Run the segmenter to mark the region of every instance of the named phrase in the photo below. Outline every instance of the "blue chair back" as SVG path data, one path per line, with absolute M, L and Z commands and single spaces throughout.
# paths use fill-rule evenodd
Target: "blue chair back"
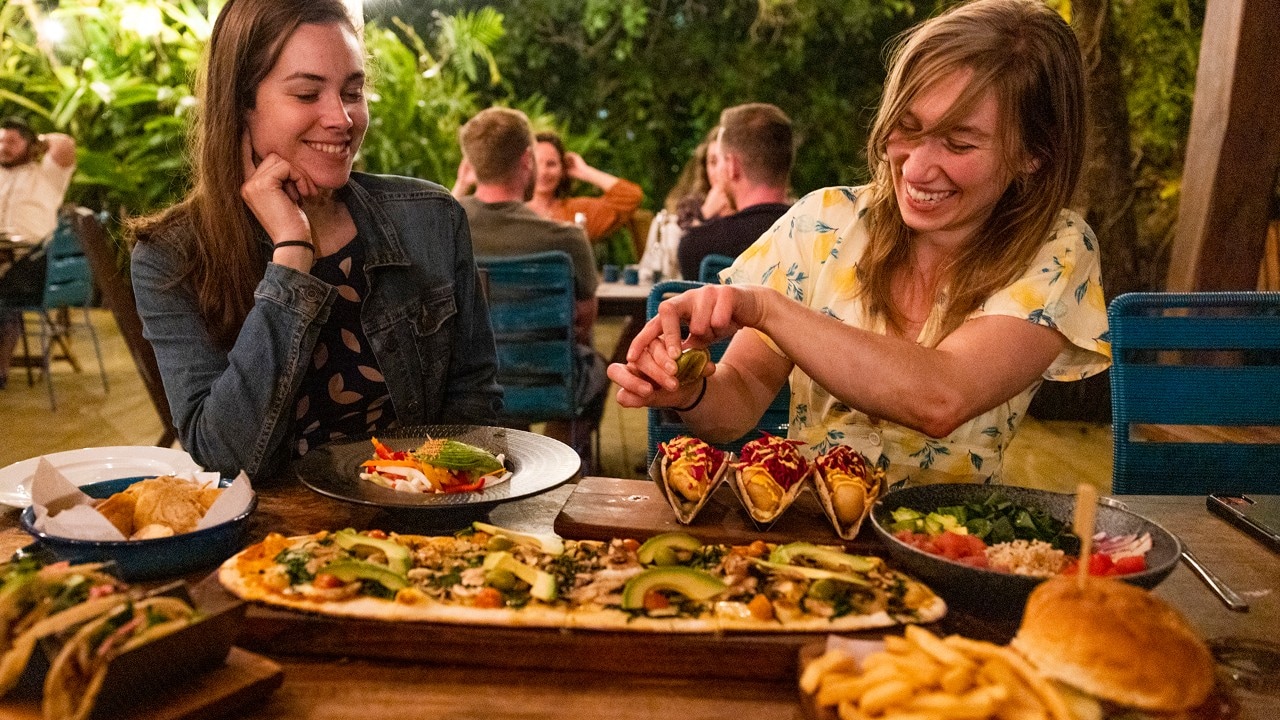
M 64 212 L 60 214 L 54 233 L 46 245 L 45 251 L 47 260 L 45 289 L 42 304 L 45 309 L 86 306 L 90 303 L 93 291 L 93 276 L 89 263 L 77 238 L 72 215 Z
M 1215 292 L 1211 293 L 1129 293 L 1116 298 L 1107 309 L 1113 358 L 1111 373 L 1114 445 L 1113 492 L 1139 494 L 1205 494 L 1211 492 L 1280 492 L 1280 441 L 1267 442 L 1270 431 L 1280 431 L 1280 292 Z
M 739 452 L 744 443 L 759 437 L 761 431 L 785 437 L 789 428 L 790 408 L 790 397 L 789 386 L 784 384 L 755 427 L 742 436 L 729 442 L 716 444 L 721 450 Z M 679 420 L 678 414 L 672 411 L 650 408 L 648 412 L 648 435 L 647 462 L 651 463 L 657 452 L 658 444 L 672 439 L 676 436 L 689 433 L 689 428 Z M 647 303 L 647 318 L 656 316 L 658 306 L 665 298 L 701 286 L 705 283 L 686 281 L 666 281 L 655 285 L 651 291 Z M 719 362 L 732 338 L 727 338 L 712 344 L 709 348 L 712 359 Z M 702 267 L 705 272 L 707 266 L 705 258 Z
M 476 257 L 477 265 L 488 273 L 488 304 L 497 347 L 498 383 L 504 387 L 504 408 L 501 418 L 522 422 L 573 419 L 579 412 L 575 399 L 574 270 L 571 258 L 564 251 L 549 251 L 525 255 L 504 257 Z
M 715 284 L 719 284 L 719 272 L 733 264 L 734 258 L 729 256 L 718 254 L 709 254 L 701 260 L 699 268 L 699 281 L 703 283 Z

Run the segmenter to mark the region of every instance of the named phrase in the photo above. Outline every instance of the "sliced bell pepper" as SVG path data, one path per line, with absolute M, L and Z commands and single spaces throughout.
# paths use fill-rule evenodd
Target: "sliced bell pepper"
M 385 460 L 401 460 L 405 458 L 407 453 L 400 451 L 393 451 L 382 443 L 375 437 L 371 439 L 377 458 Z
M 471 492 L 482 490 L 487 476 L 480 476 L 474 483 L 463 485 L 453 485 L 444 487 L 442 492 L 449 493 Z

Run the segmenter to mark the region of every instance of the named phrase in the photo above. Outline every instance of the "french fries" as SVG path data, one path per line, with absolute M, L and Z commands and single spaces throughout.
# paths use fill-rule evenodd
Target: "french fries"
M 1072 720 L 1059 690 L 1010 648 L 956 636 L 941 638 L 921 627 L 908 625 L 904 637 L 885 637 L 885 650 L 866 657 L 860 665 L 840 650 L 830 650 L 807 666 L 800 677 L 800 688 L 813 696 L 819 707 L 834 707 L 839 720 Z

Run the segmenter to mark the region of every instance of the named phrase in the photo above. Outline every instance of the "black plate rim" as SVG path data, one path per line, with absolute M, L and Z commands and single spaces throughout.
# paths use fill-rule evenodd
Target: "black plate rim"
M 572 448 L 555 439 L 527 431 L 497 426 L 461 424 L 431 424 L 405 427 L 366 435 L 344 438 L 315 449 L 293 463 L 289 471 L 305 486 L 321 495 L 344 502 L 381 509 L 396 513 L 445 513 L 481 509 L 533 496 L 555 488 L 573 479 L 581 471 L 581 460 Z M 517 488 L 520 467 L 515 469 L 511 478 L 478 494 L 469 493 L 452 495 L 404 493 L 380 487 L 364 481 L 368 486 L 359 489 L 376 497 L 386 497 L 385 501 L 343 492 L 336 483 L 348 482 L 336 472 L 326 477 L 338 479 L 326 482 L 323 474 L 317 479 L 316 467 L 335 452 L 361 445 L 368 449 L 370 438 L 376 436 L 383 440 L 416 440 L 419 444 L 429 435 L 436 437 L 456 437 L 467 434 L 489 432 L 494 436 L 507 434 L 552 451 L 563 465 L 545 479 L 531 481 L 531 486 Z M 507 463 L 519 462 L 507 451 Z M 474 438 L 467 438 L 468 443 L 485 446 Z M 361 450 L 364 456 L 371 456 L 371 450 Z
M 874 530 L 885 543 L 903 551 L 909 551 L 925 559 L 940 561 L 953 568 L 962 568 L 994 581 L 1020 583 L 1033 587 L 1048 578 L 1011 574 L 963 564 L 942 556 L 930 554 L 913 547 L 897 538 L 881 523 L 881 517 L 891 512 L 886 501 L 903 494 L 926 489 L 961 488 L 973 493 L 979 488 L 992 492 L 999 491 L 1014 494 L 1055 497 L 1062 499 L 1074 498 L 1074 494 L 1019 486 L 952 484 L 914 486 L 892 490 L 877 500 L 872 509 L 871 519 Z M 1137 519 L 1160 531 L 1172 542 L 1175 551 L 1170 559 L 1160 566 L 1150 567 L 1141 572 L 1115 576 L 1115 578 L 1131 584 L 1149 588 L 1153 587 L 1167 577 L 1176 566 L 1182 552 L 1182 545 L 1179 537 L 1156 522 L 1126 508 L 1108 505 L 1110 509 Z M 1072 518 L 1061 518 L 1054 515 L 1056 519 L 1071 524 Z

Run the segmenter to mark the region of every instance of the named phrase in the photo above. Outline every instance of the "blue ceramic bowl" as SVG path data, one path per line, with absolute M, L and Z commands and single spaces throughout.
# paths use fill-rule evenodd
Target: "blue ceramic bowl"
M 34 528 L 34 510 L 30 506 L 23 511 L 20 518 L 22 528 L 35 537 L 40 548 L 60 558 L 74 563 L 114 561 L 119 575 L 126 582 L 170 578 L 203 569 L 210 569 L 241 549 L 247 522 L 257 505 L 256 493 L 246 510 L 235 518 L 212 527 L 169 537 L 131 541 L 96 541 L 72 539 L 49 535 Z M 147 477 L 132 477 L 86 484 L 80 488 L 87 495 L 101 500 Z M 220 487 L 230 486 L 231 480 L 222 479 Z
M 926 513 L 942 507 L 984 501 L 996 491 L 1019 505 L 1047 510 L 1056 519 L 1071 525 L 1075 503 L 1074 495 L 1013 486 L 965 484 L 942 484 L 906 488 L 889 492 L 874 504 L 871 515 L 873 527 L 883 543 L 885 554 L 892 565 L 921 580 L 950 603 L 979 615 L 1003 619 L 1020 617 L 1028 596 L 1043 579 L 972 567 L 916 548 L 894 537 L 889 527 L 893 522 L 891 512 L 903 506 Z M 1102 504 L 1097 508 L 1095 529 L 1113 536 L 1150 533 L 1153 546 L 1146 556 L 1147 570 L 1115 578 L 1149 590 L 1165 579 L 1175 568 L 1181 552 L 1180 541 L 1160 525 L 1119 507 Z

